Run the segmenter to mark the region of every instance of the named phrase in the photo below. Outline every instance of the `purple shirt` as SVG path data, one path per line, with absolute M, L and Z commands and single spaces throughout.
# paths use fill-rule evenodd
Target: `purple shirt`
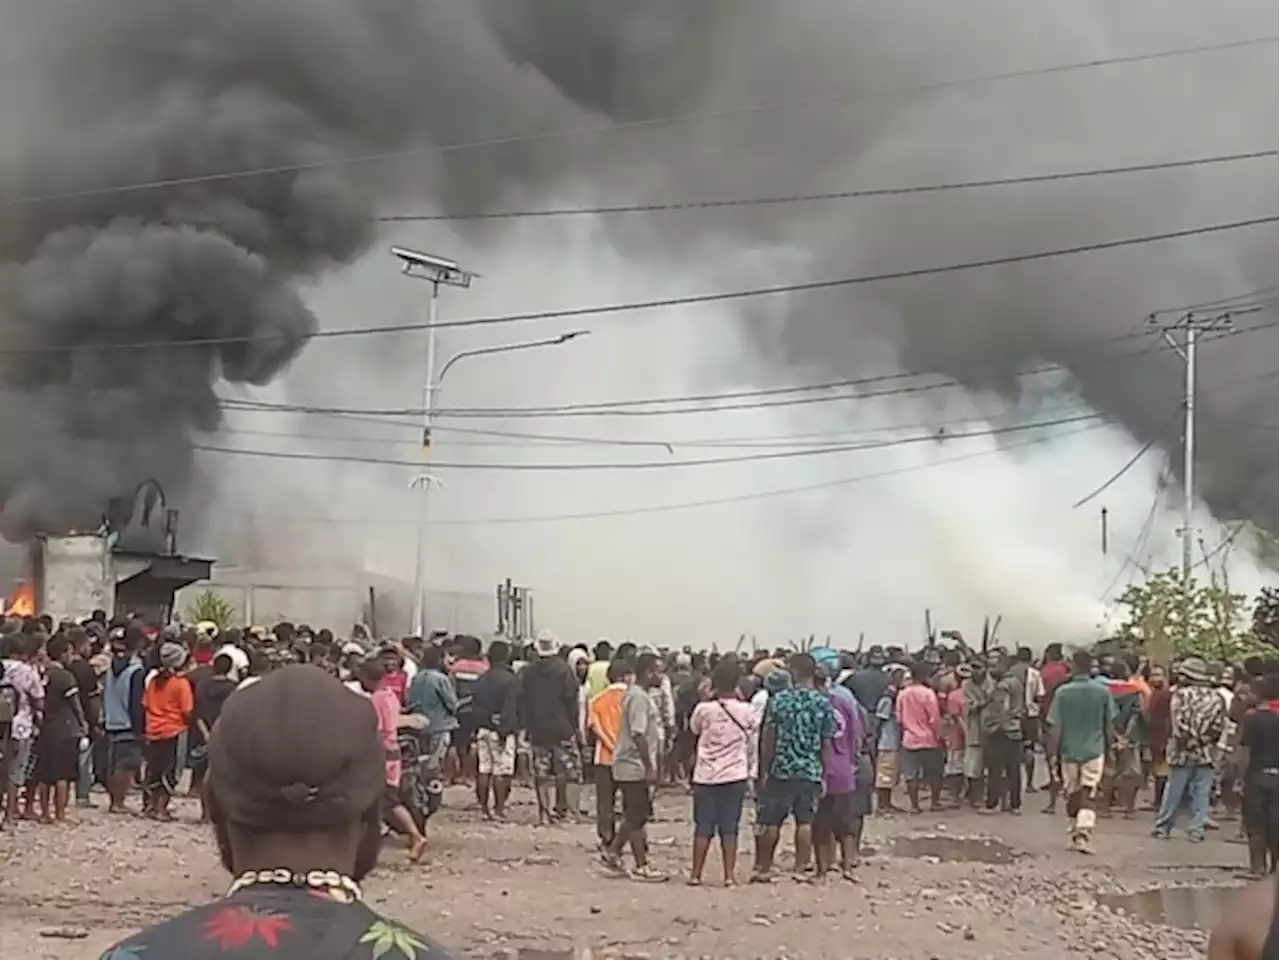
M 843 697 L 831 693 L 827 696 L 831 702 L 836 718 L 836 735 L 825 743 L 823 749 L 823 774 L 825 791 L 829 794 L 845 794 L 853 792 L 856 787 L 856 763 L 858 745 L 862 737 L 861 725 L 856 708 Z

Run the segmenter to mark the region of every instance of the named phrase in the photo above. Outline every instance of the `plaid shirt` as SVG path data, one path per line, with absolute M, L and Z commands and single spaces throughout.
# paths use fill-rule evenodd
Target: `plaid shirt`
M 1171 703 L 1171 730 L 1167 750 L 1168 763 L 1172 766 L 1205 766 L 1213 764 L 1215 749 L 1227 721 L 1226 706 L 1218 691 L 1211 687 L 1182 684 L 1173 691 Z

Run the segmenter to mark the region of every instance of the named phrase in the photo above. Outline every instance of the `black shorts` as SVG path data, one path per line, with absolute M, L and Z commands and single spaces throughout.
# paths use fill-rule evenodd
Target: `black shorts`
M 778 780 L 771 777 L 766 780 L 758 801 L 757 820 L 760 825 L 766 827 L 777 827 L 782 825 L 788 817 L 793 817 L 798 826 L 811 825 L 815 817 L 821 793 L 821 783 L 801 780 Z
M 79 745 L 78 738 L 64 738 L 53 740 L 41 739 L 36 742 L 32 782 L 41 785 L 51 785 L 64 782 L 74 782 L 78 780 L 79 772 Z
M 867 754 L 860 753 L 857 758 L 856 777 L 856 787 L 853 794 L 854 800 L 854 806 L 853 815 L 858 818 L 872 815 L 872 799 L 875 776 L 873 759 Z
M 852 835 L 855 826 L 860 817 L 857 812 L 858 803 L 856 792 L 828 794 L 821 798 L 813 822 L 813 835 L 815 843 L 834 839 L 842 839 Z
M 457 751 L 459 757 L 466 757 L 474 743 L 477 730 L 477 723 L 470 715 L 458 716 L 458 728 L 453 732 L 452 745 Z
M 636 831 L 644 828 L 652 815 L 652 787 L 648 781 L 621 781 L 616 784 L 622 797 L 623 827 L 629 831 Z
M 109 774 L 122 773 L 135 773 L 142 766 L 142 742 L 131 734 L 107 733 L 107 769 Z
M 1277 776 L 1273 774 L 1256 774 L 1246 782 L 1242 790 L 1241 803 L 1242 826 L 1247 836 L 1266 836 L 1269 830 L 1275 830 L 1280 816 L 1278 812 L 1278 789 Z
M 400 787 L 385 783 L 381 801 L 383 814 L 389 814 L 394 808 L 405 805 L 401 795 Z
M 143 756 L 146 767 L 145 787 L 149 791 L 162 790 L 170 794 L 176 793 L 178 770 L 178 736 L 169 739 L 148 741 L 143 745 Z
M 923 749 L 903 749 L 900 754 L 902 777 L 907 782 L 923 783 L 930 786 L 941 784 L 945 767 L 945 751 L 940 748 L 925 748 Z

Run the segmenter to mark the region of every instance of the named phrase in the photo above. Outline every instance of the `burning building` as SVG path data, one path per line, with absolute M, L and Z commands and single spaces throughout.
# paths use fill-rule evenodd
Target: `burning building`
M 213 561 L 180 554 L 177 549 L 178 511 L 167 507 L 163 490 L 154 480 L 140 485 L 132 500 L 113 500 L 95 532 L 39 533 L 27 543 L 28 562 L 21 578 L 13 585 L 6 613 L 25 616 L 46 612 L 56 618 L 82 618 L 95 609 L 136 616 L 153 623 L 167 623 L 173 611 L 175 593 L 184 586 L 209 578 Z

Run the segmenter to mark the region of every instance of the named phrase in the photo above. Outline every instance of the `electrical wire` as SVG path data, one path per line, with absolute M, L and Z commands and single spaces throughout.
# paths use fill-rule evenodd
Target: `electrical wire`
M 917 443 L 960 440 L 1022 432 L 1061 425 L 1104 419 L 1103 415 L 1095 413 L 961 433 L 952 433 L 940 438 L 934 433 L 911 437 L 857 444 L 833 445 L 819 448 L 683 460 L 583 463 L 512 463 L 502 464 L 430 461 L 246 449 L 199 445 L 193 445 L 192 449 L 206 453 L 304 461 L 353 462 L 362 464 L 419 467 L 428 466 L 432 469 L 493 470 L 528 472 L 539 471 L 585 471 L 645 470 L 700 467 L 778 460 L 881 449 Z
M 509 449 L 544 448 L 549 446 L 598 445 L 608 446 L 659 447 L 672 452 L 676 449 L 704 449 L 743 448 L 747 449 L 823 447 L 848 438 L 918 429 L 939 430 L 954 424 L 988 423 L 997 417 L 976 415 L 925 422 L 885 425 L 855 429 L 763 436 L 704 438 L 671 441 L 621 438 L 588 437 L 551 434 L 530 434 L 511 431 L 432 427 L 432 433 L 442 430 L 455 434 L 509 438 L 505 443 L 498 440 L 451 440 L 448 446 Z M 260 430 L 233 426 L 214 431 L 218 435 L 271 437 L 285 439 L 342 443 L 403 445 L 421 447 L 421 424 L 375 420 L 380 424 L 414 431 L 418 437 L 375 437 Z M 1057 411 L 1065 414 L 1085 412 L 1086 407 L 1074 406 Z M 946 439 L 945 432 L 938 439 Z
M 771 286 L 552 310 L 544 310 L 430 322 L 416 322 L 369 327 L 320 330 L 308 335 L 307 340 L 358 337 L 434 329 L 483 327 L 555 319 L 613 315 L 702 304 L 717 303 L 800 292 L 813 292 L 881 282 L 942 275 L 1143 245 L 1252 228 L 1277 222 L 1280 217 L 1271 215 L 1059 248 L 941 265 Z M 0 355 L 23 355 L 85 351 L 192 347 L 278 341 L 280 336 L 237 335 L 170 340 L 139 341 L 128 343 L 83 343 L 53 345 L 9 346 L 0 348 Z
M 513 407 L 438 408 L 431 411 L 433 430 L 438 429 L 434 421 L 441 418 L 470 419 L 475 418 L 522 419 L 597 416 L 659 416 L 761 409 L 842 401 L 857 401 L 964 387 L 954 379 L 872 391 L 800 397 L 786 395 L 864 386 L 906 379 L 940 375 L 925 371 L 907 371 L 807 384 L 655 398 L 640 398 L 555 405 Z M 363 418 L 424 416 L 424 408 L 356 408 L 282 403 L 225 397 L 222 402 L 224 409 L 249 412 L 276 412 Z M 1202 344 L 1280 326 L 1280 320 L 1222 331 L 1203 338 Z M 1038 365 L 1018 372 L 1018 377 L 1070 370 L 1060 363 Z M 1151 353 L 1156 346 L 1097 358 L 1094 362 L 1128 359 Z M 1096 346 L 1151 336 L 1155 331 L 1141 331 L 1095 341 Z M 674 404 L 706 403 L 726 400 L 747 400 L 742 403 L 717 403 L 711 406 L 664 408 Z
M 1107 58 L 1102 58 L 876 90 L 842 91 L 719 110 L 649 118 L 447 144 L 425 146 L 295 163 L 268 165 L 234 170 L 122 183 L 95 188 L 13 198 L 0 202 L 0 209 L 126 193 L 133 193 L 263 176 L 381 162 L 485 148 L 513 146 L 550 140 L 642 129 L 674 124 L 749 115 L 763 112 L 883 96 L 891 96 L 994 83 L 1081 70 L 1153 61 L 1274 44 L 1280 37 L 1266 36 Z
M 1072 509 L 1077 509 L 1091 501 L 1108 489 L 1138 463 L 1147 452 L 1155 445 L 1158 433 L 1166 429 L 1184 412 L 1180 409 L 1160 424 L 1155 435 L 1140 447 L 1138 451 L 1129 458 L 1121 468 L 1111 475 L 1108 479 L 1072 505 Z
M 1072 509 L 1077 509 L 1094 499 L 1116 482 L 1144 456 L 1155 444 L 1157 438 L 1153 436 L 1117 471 L 1102 484 L 1076 502 L 1072 504 Z
M 856 189 L 763 197 L 693 201 L 641 203 L 617 205 L 432 214 L 388 214 L 372 217 L 376 222 L 395 223 L 547 218 L 593 215 L 611 215 L 708 210 L 923 194 L 1067 181 L 1231 163 L 1276 156 L 1280 153 L 1275 149 L 1262 149 L 1248 152 L 1166 161 L 986 179 L 891 187 Z
M 1248 525 L 1248 521 L 1242 520 L 1236 523 L 1233 530 L 1227 535 L 1210 551 L 1204 553 L 1202 545 L 1202 558 L 1192 564 L 1191 569 L 1195 569 L 1201 566 L 1208 566 L 1214 557 L 1230 547 Z
M 582 521 L 674 512 L 742 503 L 828 490 L 873 480 L 903 475 L 1003 453 L 1009 450 L 1039 445 L 1055 440 L 1101 428 L 1106 423 L 1098 422 L 1071 430 L 1009 442 L 997 450 L 985 450 L 920 464 L 843 477 L 838 479 L 731 496 L 609 510 L 511 517 L 441 519 L 425 521 L 428 526 L 498 526 Z M 293 518 L 300 522 L 310 521 L 363 524 L 367 522 L 409 526 L 417 523 L 417 519 L 363 521 L 352 518 Z M 267 521 L 289 519 L 271 515 L 246 515 Z
M 1272 285 L 1265 287 L 1239 294 L 1226 296 L 1218 299 L 1163 308 L 1151 312 L 1150 317 L 1155 318 L 1172 314 L 1182 314 L 1208 308 L 1224 306 L 1238 306 L 1240 301 L 1249 301 L 1267 295 L 1260 303 L 1275 303 L 1274 294 L 1280 290 L 1280 286 Z

